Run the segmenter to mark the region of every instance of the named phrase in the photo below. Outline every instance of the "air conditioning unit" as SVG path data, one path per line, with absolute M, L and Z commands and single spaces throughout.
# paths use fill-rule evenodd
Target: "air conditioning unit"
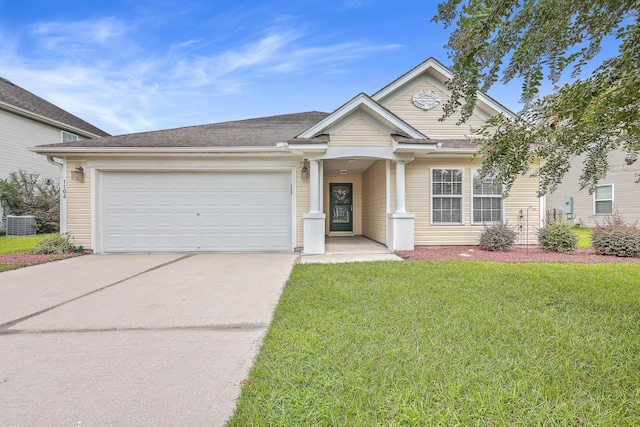
M 19 216 L 12 215 L 8 215 L 6 223 L 6 236 L 21 236 L 36 235 L 36 220 L 35 216 L 31 215 Z

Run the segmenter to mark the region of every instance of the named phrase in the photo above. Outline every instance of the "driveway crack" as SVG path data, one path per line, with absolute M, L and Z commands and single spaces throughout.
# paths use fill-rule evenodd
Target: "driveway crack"
M 70 303 L 113 287 L 126 281 L 150 272 L 167 266 L 191 257 L 196 254 L 186 254 L 186 255 L 152 267 L 148 269 L 110 284 L 73 298 L 54 305 L 39 311 L 5 323 L 0 324 L 0 334 L 6 334 L 5 330 L 25 321 Z

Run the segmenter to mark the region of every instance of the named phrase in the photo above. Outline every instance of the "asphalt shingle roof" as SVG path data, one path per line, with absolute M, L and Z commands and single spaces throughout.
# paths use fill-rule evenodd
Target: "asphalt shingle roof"
M 0 76 L 0 101 L 13 106 L 81 130 L 99 136 L 109 136 L 109 134 L 74 115 L 41 98 L 5 79 Z
M 286 141 L 299 134 L 326 117 L 329 113 L 315 112 L 309 112 L 283 115 L 194 126 L 105 137 L 98 140 L 85 140 L 56 144 L 42 145 L 38 147 L 119 148 L 161 148 L 182 147 L 186 148 L 227 147 L 270 147 Z

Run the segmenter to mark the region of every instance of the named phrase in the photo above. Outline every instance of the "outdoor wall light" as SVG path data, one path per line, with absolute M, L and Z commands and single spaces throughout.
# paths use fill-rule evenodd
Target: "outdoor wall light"
M 77 164 L 76 164 L 75 168 L 71 172 L 71 176 L 72 180 L 78 181 L 82 182 L 84 179 L 84 175 L 85 171 L 83 167 Z
M 309 169 L 307 163 L 307 159 L 303 160 L 303 165 L 300 170 L 301 174 L 301 179 L 304 180 L 308 179 L 309 177 Z

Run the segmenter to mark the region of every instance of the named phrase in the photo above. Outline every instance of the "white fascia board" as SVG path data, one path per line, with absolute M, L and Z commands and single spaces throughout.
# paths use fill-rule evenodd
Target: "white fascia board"
M 412 161 L 415 157 L 410 153 L 402 153 L 394 152 L 393 147 L 368 147 L 346 146 L 330 146 L 325 155 L 317 158 L 320 159 L 333 159 L 359 157 L 366 158 Z
M 297 144 L 289 144 L 289 148 L 293 151 L 300 152 L 315 152 L 313 153 L 322 152 L 326 152 L 328 148 L 328 143 L 317 143 Z
M 427 144 L 398 143 L 394 141 L 393 146 L 394 152 L 429 152 L 437 150 L 437 143 Z
M 146 155 L 163 154 L 181 154 L 218 153 L 223 154 L 227 153 L 232 154 L 268 154 L 272 153 L 281 154 L 287 154 L 292 151 L 287 147 L 148 147 L 144 148 L 130 147 L 120 148 L 122 147 L 31 147 L 27 149 L 38 154 L 57 155 L 80 154 L 94 155 L 109 154 L 121 155 L 134 154 Z
M 8 111 L 54 127 L 71 132 L 84 137 L 93 139 L 102 137 L 100 136 L 73 126 L 63 123 L 29 111 L 0 101 L 0 108 L 4 109 Z
M 301 138 L 311 138 L 323 132 L 332 125 L 338 122 L 359 108 L 365 106 L 411 137 L 416 138 L 424 138 L 424 136 L 420 133 L 382 107 L 366 95 L 361 93 L 334 112 L 306 131 L 298 136 Z
M 430 58 L 397 80 L 382 89 L 371 96 L 372 99 L 378 102 L 402 86 L 421 75 L 429 69 L 433 69 L 444 76 L 447 80 L 452 78 L 453 76 L 452 72 L 445 66 L 441 63 L 433 58 Z M 507 108 L 482 92 L 477 92 L 478 100 L 479 100 L 494 110 L 510 118 L 515 117 L 515 114 Z
M 451 72 L 443 65 L 434 59 L 430 58 L 395 81 L 380 90 L 371 96 L 372 100 L 379 101 L 405 84 L 424 73 L 427 69 L 432 68 L 439 72 L 448 78 L 452 77 Z
M 479 152 L 479 149 L 438 149 L 433 152 L 433 154 L 474 154 Z

